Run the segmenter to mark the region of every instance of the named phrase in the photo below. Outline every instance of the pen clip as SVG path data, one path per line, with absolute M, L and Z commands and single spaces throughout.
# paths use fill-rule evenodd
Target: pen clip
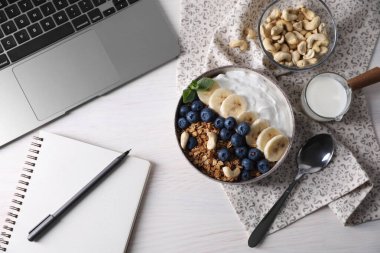
M 42 224 L 47 220 L 52 218 L 50 217 L 54 217 L 53 216 L 49 214 L 50 215 L 46 216 L 42 221 L 41 219 L 41 223 L 40 221 L 32 230 L 30 230 L 28 234 L 30 234 L 35 230 Z

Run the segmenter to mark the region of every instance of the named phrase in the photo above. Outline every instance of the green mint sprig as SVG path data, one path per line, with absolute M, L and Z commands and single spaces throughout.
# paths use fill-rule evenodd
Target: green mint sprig
M 201 79 L 197 81 L 192 81 L 188 88 L 183 91 L 182 100 L 183 98 L 183 103 L 187 103 L 191 102 L 195 99 L 196 95 L 196 91 L 205 91 L 210 89 L 214 83 L 215 82 L 213 79 L 204 77 L 204 78 Z

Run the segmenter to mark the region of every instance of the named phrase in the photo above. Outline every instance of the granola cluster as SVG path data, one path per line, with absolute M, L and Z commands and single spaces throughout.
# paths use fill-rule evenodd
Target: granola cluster
M 211 132 L 219 134 L 219 130 L 214 127 L 212 123 L 198 122 L 190 125 L 185 131 L 197 139 L 198 145 L 191 150 L 187 153 L 189 160 L 201 171 L 209 176 L 221 181 L 227 182 L 231 182 L 238 181 L 238 178 L 229 178 L 224 175 L 222 168 L 226 166 L 233 170 L 237 168 L 241 170 L 243 169 L 238 158 L 231 159 L 230 161 L 223 162 L 218 160 L 216 150 L 222 147 L 226 147 L 232 149 L 232 145 L 230 141 L 226 141 L 218 140 L 216 149 L 208 150 L 207 147 L 208 136 L 207 133 Z M 257 171 L 257 177 L 261 174 Z

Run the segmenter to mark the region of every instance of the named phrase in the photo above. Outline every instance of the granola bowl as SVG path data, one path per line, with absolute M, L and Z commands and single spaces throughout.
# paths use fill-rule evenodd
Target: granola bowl
M 177 105 L 175 119 L 175 131 L 178 144 L 183 154 L 193 167 L 201 174 L 217 182 L 236 184 L 240 184 L 256 182 L 266 177 L 277 170 L 286 158 L 291 148 L 295 129 L 295 122 L 292 107 L 287 97 L 274 81 L 255 70 L 247 68 L 234 66 L 224 66 L 204 73 L 195 79 L 184 91 Z

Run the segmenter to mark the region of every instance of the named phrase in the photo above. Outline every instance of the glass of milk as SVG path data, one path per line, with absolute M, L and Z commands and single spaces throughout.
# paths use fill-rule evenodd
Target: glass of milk
M 302 92 L 301 98 L 302 108 L 307 115 L 317 121 L 340 121 L 345 113 L 348 111 L 351 101 L 352 91 L 345 78 L 335 73 L 323 73 L 314 77 L 305 87 Z

